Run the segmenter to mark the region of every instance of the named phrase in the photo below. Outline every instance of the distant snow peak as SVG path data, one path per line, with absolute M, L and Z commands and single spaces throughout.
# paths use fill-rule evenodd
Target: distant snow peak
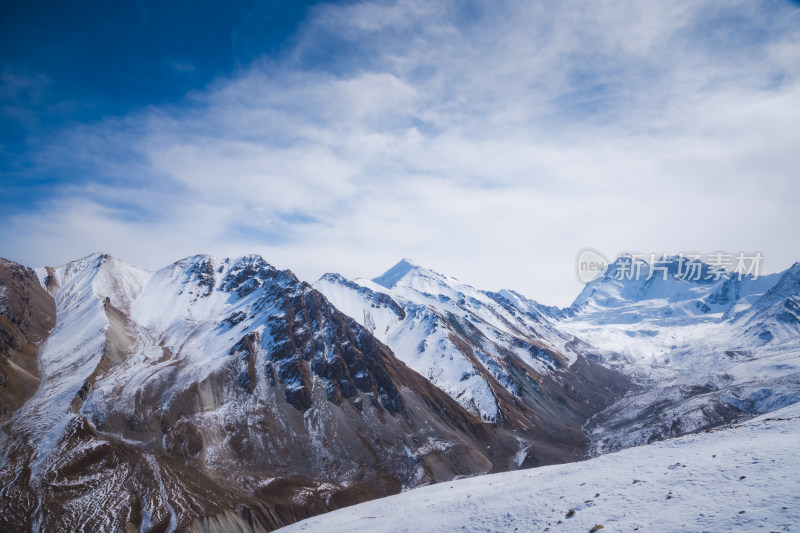
M 595 275 L 589 282 L 599 279 L 613 279 L 630 283 L 656 283 L 660 281 L 678 280 L 687 283 L 705 285 L 716 283 L 722 279 L 735 278 L 739 281 L 748 280 L 756 281 L 759 277 L 759 271 L 762 258 L 760 253 L 748 255 L 743 252 L 736 254 L 718 252 L 710 254 L 690 253 L 681 253 L 677 255 L 661 254 L 647 254 L 624 252 L 618 255 L 614 261 L 609 264 L 603 275 Z M 588 265 L 580 263 L 583 256 L 579 256 L 579 269 Z
M 404 258 L 380 276 L 376 277 L 372 281 L 377 284 L 389 289 L 392 288 L 411 271 L 416 269 L 420 269 L 422 268 L 411 259 Z

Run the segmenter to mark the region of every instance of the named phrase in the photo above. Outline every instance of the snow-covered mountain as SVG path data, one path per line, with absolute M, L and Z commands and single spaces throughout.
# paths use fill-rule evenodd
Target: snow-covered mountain
M 749 337 L 753 343 L 762 345 L 773 344 L 779 344 L 797 339 L 800 334 L 800 263 L 796 263 L 791 267 L 781 274 L 777 282 L 755 300 L 750 306 L 740 305 L 732 309 L 728 314 L 732 316 L 732 324 L 738 329 L 743 330 L 745 336 Z
M 701 263 L 688 278 L 678 257 L 652 265 L 619 258 L 604 276 L 588 284 L 570 308 L 546 307 L 511 290 L 484 291 L 404 259 L 378 278 L 352 280 L 328 273 L 312 286 L 252 255 L 231 260 L 198 254 L 151 273 L 101 253 L 55 268 L 31 269 L 0 259 L 0 530 L 264 531 L 345 506 L 422 485 L 467 476 L 570 461 L 738 422 L 800 402 L 800 263 L 782 273 L 761 277 L 728 275 Z M 664 447 L 617 456 L 634 464 Z M 526 477 L 504 477 L 524 487 Z
M 777 412 L 757 418 L 735 427 L 728 427 L 610 454 L 583 462 L 464 479 L 412 490 L 402 494 L 365 503 L 306 520 L 280 530 L 284 532 L 370 533 L 375 531 L 444 533 L 454 531 L 478 532 L 493 531 L 547 531 L 551 532 L 622 531 L 740 532 L 765 531 L 783 532 L 796 531 L 800 515 L 800 410 L 797 404 Z
M 800 400 L 800 323 L 798 313 L 800 298 L 799 263 L 782 273 L 758 277 L 725 273 L 717 278 L 709 265 L 698 263 L 698 278 L 682 276 L 677 258 L 662 263 L 657 275 L 650 275 L 651 265 L 641 260 L 633 264 L 642 271 L 638 279 L 619 275 L 621 268 L 630 273 L 631 257 L 621 257 L 614 262 L 604 276 L 588 284 L 571 307 L 565 309 L 556 326 L 563 332 L 578 337 L 601 350 L 607 362 L 632 377 L 639 386 L 594 417 L 586 427 L 592 435 L 595 454 L 709 428 L 776 409 Z
M 599 363 L 590 348 L 565 335 L 556 328 L 553 318 L 561 313 L 556 309 L 542 306 L 511 291 L 492 292 L 480 291 L 456 279 L 422 267 L 405 258 L 376 279 L 349 280 L 337 274 L 326 274 L 313 285 L 339 308 L 351 316 L 389 346 L 397 357 L 451 396 L 465 408 L 484 419 L 525 434 L 537 433 L 570 440 L 576 458 L 583 456 L 585 443 L 582 427 L 587 418 L 627 390 L 627 379 Z
M 649 321 L 664 325 L 692 324 L 717 321 L 722 314 L 745 308 L 778 281 L 779 274 L 756 276 L 749 274 L 739 275 L 697 260 L 691 261 L 676 256 L 660 260 L 657 264 L 627 255 L 621 255 L 610 265 L 603 276 L 587 284 L 571 306 L 564 311 L 567 316 L 574 316 L 597 325 L 614 324 L 633 324 Z
M 610 404 L 592 397 L 583 428 L 591 438 L 592 455 L 705 429 L 777 409 L 800 399 L 800 348 L 798 264 L 783 273 L 764 276 L 738 275 L 702 262 L 672 256 L 653 263 L 623 255 L 611 264 L 605 275 L 587 285 L 570 307 L 561 310 L 545 307 L 507 289 L 497 292 L 481 291 L 405 259 L 374 280 L 348 280 L 336 274 L 327 274 L 315 284 L 335 305 L 372 330 L 404 361 L 470 410 L 490 420 L 504 421 L 504 409 L 496 391 L 505 389 L 539 414 L 538 424 L 547 424 L 548 401 L 521 393 L 530 377 L 562 388 L 547 398 L 561 402 L 573 387 L 566 379 L 574 369 L 581 376 L 583 360 L 601 363 L 634 381 L 624 396 L 617 388 Z M 528 342 L 563 364 L 549 365 L 518 348 Z M 517 356 L 529 367 L 524 377 L 506 369 L 515 367 Z M 477 330 L 479 335 L 462 335 Z
M 189 528 L 226 531 L 268 529 L 347 504 L 454 477 L 514 468 L 530 455 L 539 463 L 561 462 L 572 457 L 557 437 L 522 434 L 482 421 L 398 360 L 387 347 L 290 272 L 276 270 L 257 255 L 225 260 L 203 255 L 187 258 L 154 273 L 130 266 L 110 256 L 96 254 L 61 267 L 36 270 L 42 285 L 54 299 L 58 322 L 39 352 L 40 388 L 4 426 L 0 475 L 1 527 L 12 530 L 173 530 Z

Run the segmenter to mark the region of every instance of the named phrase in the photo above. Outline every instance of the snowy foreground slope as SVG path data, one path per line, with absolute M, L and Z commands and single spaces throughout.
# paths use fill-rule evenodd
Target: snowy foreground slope
M 601 525 L 605 531 L 798 531 L 800 522 L 800 404 L 795 404 L 779 411 L 756 418 L 743 424 L 630 449 L 582 462 L 483 476 L 438 484 L 339 510 L 283 528 L 280 532 L 309 531 L 342 532 L 547 531 L 558 532 L 589 531 Z

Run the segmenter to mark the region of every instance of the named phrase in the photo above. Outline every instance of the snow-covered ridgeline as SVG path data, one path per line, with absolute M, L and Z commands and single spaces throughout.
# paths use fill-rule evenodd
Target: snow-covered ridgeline
M 532 343 L 540 341 L 567 356 L 570 365 L 577 356 L 566 346 L 569 340 L 554 328 L 547 313 L 553 311 L 510 291 L 491 293 L 478 290 L 453 278 L 422 267 L 405 258 L 382 275 L 372 280 L 360 279 L 348 280 L 337 274 L 327 274 L 314 284 L 335 306 L 372 331 L 377 338 L 388 345 L 399 359 L 449 394 L 467 409 L 487 420 L 496 420 L 498 416 L 498 403 L 484 375 L 491 374 L 500 385 L 514 393 L 514 384 L 503 363 L 508 353 L 513 353 L 539 374 L 552 370 L 551 361 L 541 355 Z M 453 341 L 454 327 L 472 338 L 466 344 Z
M 109 325 L 104 308 L 105 297 L 116 307 L 126 310 L 137 297 L 151 275 L 149 271 L 128 265 L 112 257 L 100 254 L 94 254 L 54 269 L 35 269 L 44 289 L 51 292 L 56 302 L 57 319 L 55 329 L 40 350 L 40 363 L 42 375 L 42 384 L 39 391 L 21 410 L 16 419 L 29 423 L 29 429 L 37 434 L 44 433 L 50 437 L 40 439 L 40 449 L 59 436 L 52 432 L 57 424 L 60 428 L 70 416 L 68 410 L 71 402 L 83 385 L 85 380 L 96 368 L 102 356 L 106 341 L 106 331 Z

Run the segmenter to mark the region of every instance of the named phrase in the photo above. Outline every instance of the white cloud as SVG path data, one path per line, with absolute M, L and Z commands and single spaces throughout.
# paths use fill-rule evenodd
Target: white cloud
M 800 114 L 800 14 L 789 4 L 686 2 L 519 2 L 480 4 L 466 12 L 458 2 L 405 1 L 320 7 L 296 35 L 296 48 L 282 60 L 263 61 L 247 71 L 187 97 L 186 105 L 147 110 L 125 119 L 80 128 L 41 158 L 88 162 L 98 178 L 48 206 L 47 213 L 19 215 L 9 222 L 14 236 L 2 238 L 12 257 L 34 263 L 62 261 L 97 249 L 149 267 L 161 266 L 182 256 L 205 251 L 223 255 L 256 252 L 310 280 L 330 269 L 351 276 L 373 276 L 405 255 L 486 289 L 514 288 L 547 303 L 567 304 L 580 288 L 571 271 L 577 250 L 588 245 L 611 254 L 631 248 L 647 252 L 698 250 L 762 251 L 773 271 L 800 259 L 793 228 L 800 226 L 800 184 L 796 183 Z M 126 220 L 112 207 L 120 203 L 153 210 L 153 220 Z

